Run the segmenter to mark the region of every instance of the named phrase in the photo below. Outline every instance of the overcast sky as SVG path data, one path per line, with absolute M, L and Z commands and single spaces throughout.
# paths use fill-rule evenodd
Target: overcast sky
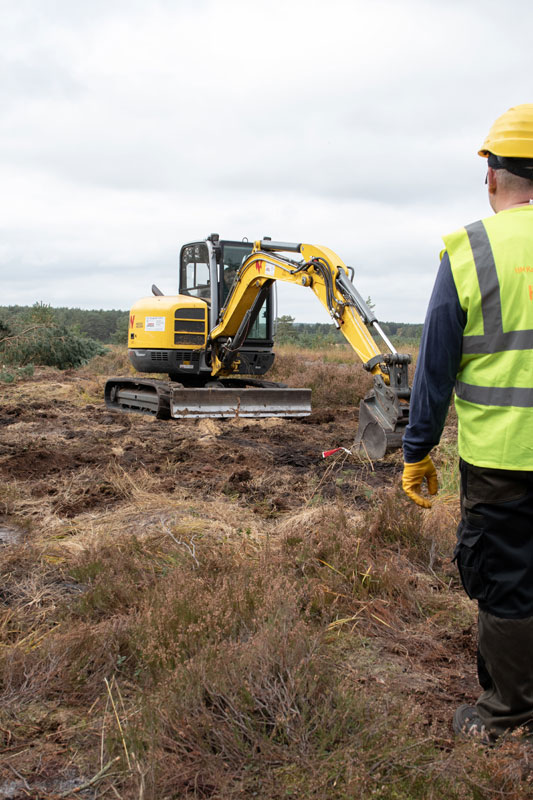
M 381 320 L 422 321 L 438 265 L 442 234 L 490 213 L 484 185 L 485 163 L 476 153 L 494 119 L 512 105 L 533 101 L 532 44 L 533 3 L 529 0 L 468 0 L 383 2 L 379 0 L 124 0 L 0 0 L 0 204 L 1 305 L 42 302 L 87 308 L 127 308 L 156 282 L 166 294 L 176 293 L 179 247 L 215 231 L 223 238 L 262 237 L 327 245 L 357 270 L 355 284 L 363 296 L 371 295 Z M 279 287 L 279 314 L 291 314 L 299 321 L 328 320 L 313 294 L 302 288 Z

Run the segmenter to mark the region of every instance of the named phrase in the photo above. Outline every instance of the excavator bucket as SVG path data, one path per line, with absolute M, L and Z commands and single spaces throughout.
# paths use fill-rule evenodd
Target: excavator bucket
M 171 390 L 170 407 L 170 415 L 174 418 L 234 418 L 303 417 L 311 414 L 311 391 L 307 389 L 269 388 L 244 387 L 240 388 L 229 388 L 222 386 L 203 388 L 186 388 L 176 387 Z
M 380 375 L 374 378 L 374 389 L 360 402 L 359 411 L 359 423 L 356 444 L 360 456 L 374 461 L 383 458 L 386 452 L 401 448 L 403 435 L 409 418 L 409 404 L 407 398 L 402 398 L 388 386 L 384 382 Z

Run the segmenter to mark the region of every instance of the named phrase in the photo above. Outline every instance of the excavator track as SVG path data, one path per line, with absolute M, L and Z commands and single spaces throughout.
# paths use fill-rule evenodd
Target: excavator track
M 108 409 L 152 415 L 159 419 L 216 418 L 236 418 L 304 417 L 311 413 L 311 391 L 307 389 L 291 389 L 282 384 L 256 380 L 228 379 L 209 382 L 205 387 L 185 387 L 178 382 L 118 377 L 108 379 L 105 388 L 105 402 Z
M 154 416 L 159 419 L 170 419 L 170 397 L 172 382 L 168 381 L 117 377 L 108 379 L 105 384 L 104 397 L 107 408 L 116 411 L 137 413 Z

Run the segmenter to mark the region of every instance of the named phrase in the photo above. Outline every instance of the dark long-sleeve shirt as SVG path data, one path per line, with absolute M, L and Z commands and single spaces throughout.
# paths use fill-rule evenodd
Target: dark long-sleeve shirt
M 466 322 L 466 312 L 461 308 L 451 270 L 449 256 L 445 253 L 441 262 L 427 311 L 411 395 L 409 421 L 403 440 L 404 459 L 408 464 L 422 460 L 440 440 L 461 358 L 463 333 Z

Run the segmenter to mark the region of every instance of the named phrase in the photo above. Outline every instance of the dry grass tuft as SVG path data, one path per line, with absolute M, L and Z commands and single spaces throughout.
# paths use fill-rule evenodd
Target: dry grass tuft
M 326 354 L 318 350 L 305 351 L 286 348 L 276 349 L 276 357 L 273 368 L 269 374 L 272 380 L 285 382 L 291 387 L 310 388 L 312 392 L 312 403 L 314 409 L 330 408 L 340 406 L 354 406 L 368 392 L 372 385 L 372 376 L 364 370 L 351 351 L 340 350 L 338 356 L 342 361 L 325 360 Z
M 77 375 L 85 376 L 91 378 L 96 375 L 100 376 L 121 375 L 133 374 L 135 372 L 129 359 L 128 348 L 122 345 L 106 345 L 106 353 L 95 357 L 88 364 L 76 371 Z

